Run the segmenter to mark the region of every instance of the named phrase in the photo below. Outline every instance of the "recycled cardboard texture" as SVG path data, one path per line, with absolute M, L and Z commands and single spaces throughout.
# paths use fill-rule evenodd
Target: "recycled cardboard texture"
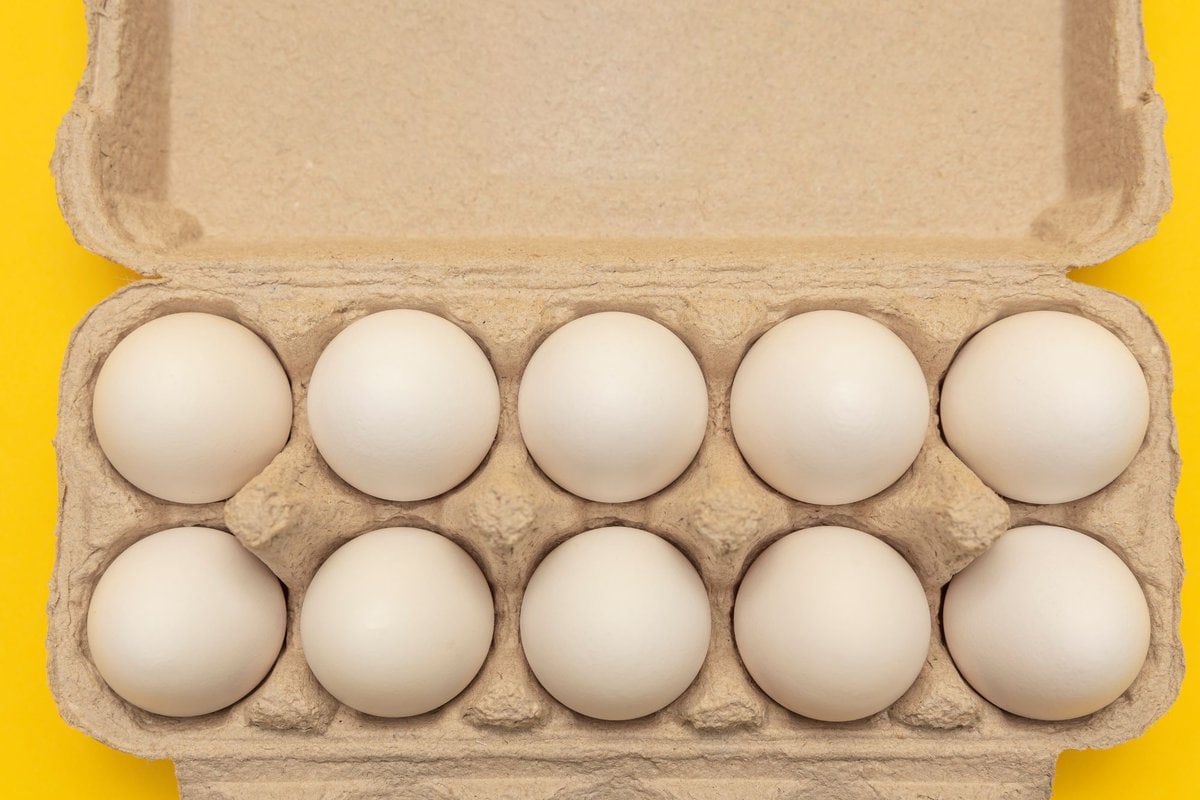
M 376 3 L 111 0 L 94 4 L 89 74 L 63 135 L 64 210 L 85 243 L 125 264 L 165 274 L 216 264 L 376 266 L 453 250 L 520 259 L 541 249 L 533 240 L 602 240 L 616 261 L 628 250 L 619 240 L 658 241 L 662 255 L 690 252 L 736 264 L 740 253 L 771 252 L 780 262 L 1078 264 L 1097 262 L 1146 235 L 1162 211 L 1167 191 L 1160 108 L 1142 47 L 1138 4 L 1129 0 L 1036 0 L 980 5 L 944 2 L 764 4 L 604 2 Z M 579 260 L 572 246 L 561 261 Z
M 64 213 L 84 245 L 158 278 L 130 286 L 92 310 L 73 336 L 61 380 L 59 549 L 49 609 L 50 681 L 65 719 L 101 740 L 142 756 L 175 758 L 184 797 L 707 798 L 1045 798 L 1060 749 L 1111 745 L 1137 735 L 1173 701 L 1184 669 L 1177 625 L 1182 567 L 1172 505 L 1178 471 L 1167 352 L 1151 322 L 1128 300 L 1068 281 L 1065 267 L 1098 261 L 1150 235 L 1169 198 L 1160 101 L 1152 91 L 1136 2 L 808 4 L 517 2 L 445 4 L 108 0 L 89 4 L 89 66 L 54 159 Z M 738 362 L 755 338 L 789 315 L 822 307 L 860 311 L 892 327 L 915 351 L 934 400 L 954 353 L 973 332 L 1009 313 L 1048 307 L 1082 314 L 1114 330 L 1141 361 L 1152 393 L 1150 432 L 1129 470 L 1099 494 L 1057 507 L 1008 503 L 989 490 L 947 449 L 933 418 L 923 452 L 907 475 L 881 495 L 849 506 L 817 507 L 788 500 L 761 484 L 738 455 L 728 425 L 728 391 Z M 1010 525 L 1061 523 L 1094 535 L 1123 556 L 1145 588 L 1153 620 L 1151 656 L 1132 688 L 1112 706 L 1081 720 L 1045 724 L 1008 715 L 980 699 L 955 672 L 936 624 L 943 585 Z M 912 689 L 888 711 L 854 724 L 820 724 L 786 712 L 752 685 L 731 644 L 730 613 L 737 582 L 754 556 L 781 534 L 819 523 L 845 524 L 880 535 L 906 556 L 926 586 L 935 623 L 929 663 Z M 175 506 L 136 491 L 108 465 L 92 433 L 90 405 L 96 371 L 121 337 L 149 319 L 179 310 L 213 311 L 249 325 L 276 350 L 291 379 L 297 408 L 290 444 L 269 467 L 226 504 Z M 87 656 L 86 610 L 96 579 L 119 552 L 145 534 L 184 523 L 227 528 L 274 569 L 289 589 L 290 633 L 277 667 L 251 697 L 198 720 L 170 720 L 135 710 L 106 688 Z M 671 539 L 697 564 L 714 602 L 714 641 L 699 680 L 673 705 L 646 720 L 608 724 L 574 715 L 541 690 L 523 661 L 516 629 L 521 591 L 539 558 L 572 533 L 618 521 Z M 343 708 L 317 685 L 304 663 L 296 620 L 306 585 L 323 559 L 354 534 L 397 523 L 441 530 L 476 555 L 497 596 L 494 650 L 474 684 L 442 709 L 414 719 L 380 720 Z M 462 325 L 487 351 L 500 380 L 504 410 L 494 451 L 466 484 L 429 502 L 387 503 L 356 492 L 330 472 L 314 449 L 303 412 L 308 376 L 322 348 L 352 319 L 397 306 L 427 309 Z M 710 385 L 711 425 L 697 460 L 673 486 L 640 503 L 587 503 L 553 486 L 527 457 L 516 424 L 519 375 L 538 343 L 568 319 L 606 308 L 644 313 L 674 329 L 695 352 Z

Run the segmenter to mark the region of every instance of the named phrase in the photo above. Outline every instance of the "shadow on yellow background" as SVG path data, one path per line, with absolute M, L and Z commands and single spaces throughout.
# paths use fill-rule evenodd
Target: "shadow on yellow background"
M 0 275 L 4 277 L 0 374 L 0 535 L 0 795 L 6 798 L 175 798 L 178 794 L 169 762 L 148 763 L 109 749 L 68 728 L 57 716 L 45 679 L 45 606 L 54 550 L 53 532 L 57 499 L 53 448 L 58 373 L 70 330 L 91 306 L 137 276 L 76 246 L 60 216 L 48 167 L 56 127 L 83 69 L 85 44 L 82 0 L 7 0 L 0 11 L 0 110 L 0 153 L 4 190 L 0 200 Z M 1161 328 L 1175 356 L 1175 403 L 1185 467 L 1177 505 L 1188 563 L 1200 563 L 1199 488 L 1191 459 L 1200 455 L 1200 323 L 1196 323 L 1200 287 L 1200 187 L 1200 5 L 1183 0 L 1146 0 L 1145 15 L 1149 47 L 1170 115 L 1167 133 L 1177 200 L 1154 239 L 1103 265 L 1073 274 L 1076 279 L 1122 293 L 1142 303 Z M 1054 800 L 1200 799 L 1200 771 L 1193 764 L 1200 751 L 1200 703 L 1195 676 L 1189 676 L 1176 706 L 1142 738 L 1112 750 L 1065 754 L 1060 760 Z M 1184 641 L 1190 653 L 1200 648 L 1200 599 L 1191 580 L 1184 589 Z

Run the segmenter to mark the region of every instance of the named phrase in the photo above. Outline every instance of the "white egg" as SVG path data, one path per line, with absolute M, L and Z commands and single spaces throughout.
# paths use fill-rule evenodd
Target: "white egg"
M 99 579 L 91 598 L 87 620 L 87 647 L 99 674 L 116 693 L 134 705 L 156 714 L 188 718 L 221 710 L 246 696 L 267 676 L 281 651 L 286 627 L 286 605 L 281 585 L 271 571 L 229 533 L 205 528 L 187 527 L 165 530 L 143 538 L 119 554 Z
M 334 338 L 318 358 L 309 383 L 307 405 L 309 424 L 316 447 L 330 468 L 351 486 L 376 497 L 396 502 L 428 499 L 454 488 L 472 474 L 489 452 L 498 430 L 500 399 L 495 374 L 485 354 L 469 335 L 449 321 L 424 311 L 390 310 L 369 315 L 349 325 Z
M 998 539 L 991 548 L 952 579 L 943 604 L 943 628 L 950 653 L 962 676 L 987 700 L 1012 713 L 1039 720 L 1066 720 L 1092 713 L 1115 701 L 1134 682 L 1146 658 L 1150 639 L 1150 619 L 1146 600 L 1138 582 L 1123 561 L 1103 544 L 1082 533 L 1057 526 L 1035 525 L 1012 529 Z
M 491 590 L 479 566 L 463 548 L 439 534 L 416 528 L 387 528 L 360 535 L 340 548 L 319 568 L 304 597 L 301 614 L 301 647 L 314 676 L 339 702 L 365 713 L 382 717 L 406 717 L 428 712 L 449 702 L 467 687 L 484 663 L 492 643 L 495 616 Z
M 862 315 L 836 310 L 824 310 L 800 314 L 778 324 L 756 341 L 739 366 L 731 392 L 731 424 L 737 446 L 753 471 L 764 481 L 788 497 L 805 502 L 830 505 L 858 502 L 887 488 L 906 472 L 920 451 L 929 423 L 929 396 L 922 370 L 911 350 L 890 329 Z
M 786 708 L 809 718 L 834 722 L 861 719 L 886 709 L 909 689 L 926 661 L 931 633 L 931 613 L 921 583 L 905 559 L 884 542 L 868 534 L 844 527 L 824 526 L 793 532 L 773 544 L 754 560 L 739 587 L 734 606 L 734 632 L 737 649 L 752 678 L 764 692 Z
M 1016 314 L 992 324 L 970 339 L 952 363 L 943 385 L 940 411 L 943 431 L 950 448 L 989 486 L 1003 495 L 1026 503 L 1065 503 L 1092 494 L 1110 483 L 1131 463 L 1145 436 L 1149 415 L 1149 397 L 1145 377 L 1135 357 L 1116 336 L 1098 324 L 1076 315 L 1051 310 Z
M 651 714 L 670 704 L 692 684 L 704 661 L 710 638 L 711 614 L 705 586 L 691 563 L 671 544 L 650 532 L 624 527 L 607 527 L 580 534 L 559 545 L 538 566 L 526 588 L 521 608 L 520 633 L 525 656 L 539 683 L 560 702 L 581 714 L 605 720 L 627 720 Z
M 556 330 L 534 353 L 522 377 L 518 402 L 519 422 L 525 444 L 536 463 L 550 479 L 568 491 L 589 500 L 618 503 L 641 499 L 666 487 L 690 465 L 702 443 L 708 419 L 708 396 L 703 374 L 689 348 L 669 329 L 647 318 L 626 312 L 601 312 L 577 319 Z
M 270 463 L 288 441 L 292 417 L 292 398 L 288 378 L 274 353 L 258 336 L 240 324 L 213 314 L 189 312 L 166 315 L 140 326 L 120 341 L 105 361 L 97 378 L 93 399 L 93 422 L 99 445 L 114 468 L 133 485 L 154 496 L 176 503 L 207 503 L 228 499 Z

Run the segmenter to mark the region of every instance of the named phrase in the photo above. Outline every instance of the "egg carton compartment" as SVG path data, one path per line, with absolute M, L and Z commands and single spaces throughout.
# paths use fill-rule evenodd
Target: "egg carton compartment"
M 704 796 L 701 784 L 724 796 L 758 796 L 766 780 L 786 795 L 798 762 L 820 772 L 842 761 L 859 765 L 844 775 L 851 784 L 894 785 L 891 797 L 918 790 L 931 762 L 962 759 L 963 780 L 993 775 L 990 764 L 1008 763 L 1033 796 L 1044 790 L 1054 756 L 1060 749 L 1109 745 L 1135 735 L 1166 709 L 1178 689 L 1182 666 L 1178 629 L 1179 550 L 1171 503 L 1177 465 L 1170 414 L 1168 357 L 1153 327 L 1130 302 L 1046 272 L 997 276 L 983 272 L 947 285 L 941 271 L 897 273 L 868 288 L 852 272 L 800 287 L 784 272 L 716 288 L 703 272 L 679 272 L 659 286 L 647 286 L 636 273 L 613 276 L 602 285 L 494 287 L 487 280 L 456 286 L 379 281 L 345 285 L 186 286 L 170 281 L 132 285 L 91 313 L 74 338 L 65 372 L 59 447 L 65 481 L 59 559 L 51 607 L 52 681 L 64 716 L 96 737 L 144 756 L 168 756 L 224 781 L 256 759 L 312 762 L 307 770 L 278 772 L 279 781 L 338 779 L 328 762 L 367 763 L 394 781 L 429 770 L 456 797 L 501 796 L 470 788 L 472 781 L 524 777 L 539 762 L 547 773 L 527 785 L 528 797 L 586 790 L 628 772 L 639 786 L 630 796 Z M 892 488 L 857 504 L 823 507 L 792 501 L 761 483 L 739 455 L 729 428 L 727 396 L 740 358 L 759 335 L 792 314 L 820 308 L 855 310 L 886 324 L 905 340 L 923 367 L 936 408 L 937 386 L 962 342 L 997 318 L 1031 309 L 1058 309 L 1092 318 L 1115 332 L 1134 352 L 1148 377 L 1152 417 L 1145 443 L 1127 471 L 1101 493 L 1060 507 L 1008 503 L 981 484 L 945 445 L 934 414 L 918 461 Z M 976 695 L 955 671 L 936 624 L 944 584 L 1007 528 L 1035 520 L 1080 529 L 1102 540 L 1124 558 L 1143 585 L 1154 621 L 1150 654 L 1139 678 L 1118 702 L 1084 719 L 1048 724 L 1001 712 Z M 904 555 L 924 583 L 935 623 L 928 662 L 912 689 L 887 711 L 857 723 L 821 723 L 790 713 L 762 693 L 748 677 L 732 644 L 731 611 L 737 584 L 756 554 L 786 532 L 819 524 L 842 524 L 878 535 Z M 202 310 L 234 318 L 260 334 L 278 354 L 292 383 L 295 411 L 289 444 L 266 469 L 225 504 L 179 507 L 130 487 L 108 464 L 89 425 L 91 388 L 103 359 L 124 334 L 153 318 L 180 310 Z M 125 547 L 150 532 L 185 523 L 229 529 L 276 572 L 288 590 L 289 634 L 278 664 L 256 692 L 227 710 L 195 719 L 162 718 L 131 707 L 105 686 L 88 659 L 85 631 L 89 595 L 106 565 Z M 522 655 L 516 627 L 523 588 L 543 555 L 571 535 L 607 524 L 624 524 L 662 534 L 694 561 L 709 591 L 715 627 L 707 661 L 692 687 L 666 709 L 643 720 L 602 723 L 562 707 L 537 684 Z M 378 719 L 341 706 L 318 685 L 305 664 L 298 635 L 298 613 L 308 581 L 328 555 L 359 532 L 408 524 L 444 533 L 475 555 L 493 588 L 498 619 L 492 653 L 468 690 L 435 712 L 407 719 Z M 418 308 L 442 315 L 466 329 L 488 353 L 500 383 L 503 409 L 498 437 L 487 459 L 463 485 L 428 501 L 391 504 L 346 486 L 321 460 L 305 427 L 307 379 L 323 347 L 352 320 L 385 308 Z M 709 383 L 711 421 L 697 459 L 673 485 L 642 501 L 612 505 L 585 501 L 560 489 L 539 471 L 522 444 L 514 410 L 521 371 L 540 341 L 570 319 L 601 309 L 638 312 L 671 327 L 694 351 Z M 243 777 L 261 783 L 273 768 L 261 763 Z M 231 761 L 242 765 L 226 776 L 217 765 Z

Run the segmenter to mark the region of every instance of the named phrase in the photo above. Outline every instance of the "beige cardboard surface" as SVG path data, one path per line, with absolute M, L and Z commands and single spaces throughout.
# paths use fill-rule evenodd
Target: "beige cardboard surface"
M 892 3 L 737 4 L 725 3 L 346 3 L 112 0 L 89 5 L 92 36 L 89 69 L 61 133 L 56 162 L 63 211 L 86 246 L 158 277 L 122 290 L 90 313 L 73 337 L 63 371 L 58 443 L 61 481 L 59 548 L 50 605 L 50 681 L 65 719 L 101 740 L 143 756 L 176 758 L 184 797 L 704 798 L 1045 798 L 1056 752 L 1133 738 L 1171 704 L 1183 673 L 1178 621 L 1182 569 L 1172 503 L 1178 473 L 1167 353 L 1154 327 L 1131 302 L 1066 280 L 1064 267 L 1096 261 L 1151 234 L 1169 196 L 1160 102 L 1151 87 L 1136 2 Z M 981 326 L 1015 312 L 1046 307 L 1081 313 L 1113 329 L 1146 370 L 1152 401 L 1149 435 L 1129 471 L 1101 493 L 1067 505 L 1036 507 L 1004 502 L 950 453 L 932 420 L 924 450 L 909 474 L 882 495 L 849 506 L 815 507 L 787 500 L 755 479 L 734 448 L 727 415 L 730 380 L 745 349 L 776 321 L 816 307 L 861 311 L 893 327 L 921 361 L 933 398 L 956 349 Z M 732 648 L 729 611 L 738 579 L 755 554 L 783 533 L 817 523 L 847 524 L 882 536 L 908 558 L 926 586 L 935 623 L 943 584 L 1009 526 L 1037 521 L 1074 527 L 1098 537 L 1125 558 L 1145 588 L 1154 622 L 1150 658 L 1134 686 L 1115 704 L 1083 720 L 1044 724 L 1007 715 L 983 701 L 957 676 L 935 625 L 928 668 L 892 709 L 856 724 L 818 724 L 785 711 L 753 687 Z M 208 717 L 176 721 L 139 712 L 108 691 L 88 659 L 85 612 L 95 580 L 122 548 L 152 531 L 187 523 L 227 528 L 265 560 L 287 585 L 292 616 L 288 643 L 271 676 L 246 700 Z M 292 381 L 297 413 L 286 451 L 227 504 L 168 505 L 131 488 L 105 461 L 90 426 L 91 385 L 105 356 L 126 332 L 149 319 L 178 310 L 210 310 L 248 324 L 276 349 Z M 714 641 L 698 682 L 672 706 L 646 720 L 606 724 L 570 713 L 539 688 L 522 659 L 515 626 L 522 587 L 540 557 L 566 536 L 617 521 L 668 537 L 696 562 L 714 601 Z M 437 711 L 409 720 L 377 720 L 339 706 L 307 672 L 295 626 L 305 586 L 324 557 L 355 534 L 396 523 L 441 530 L 477 556 L 497 595 L 497 640 L 482 673 L 465 693 Z M 495 449 L 469 482 L 432 501 L 395 505 L 363 496 L 335 478 L 314 451 L 303 411 L 308 376 L 323 346 L 347 323 L 374 310 L 425 308 L 464 326 L 491 356 L 505 408 Z M 574 499 L 543 477 L 522 447 L 514 410 L 520 371 L 539 342 L 564 321 L 603 308 L 641 312 L 673 328 L 696 353 L 709 383 L 712 418 L 699 458 L 673 486 L 642 502 L 609 506 Z
M 352 269 L 464 247 L 490 256 L 508 244 L 517 258 L 538 252 L 542 240 L 604 240 L 614 262 L 624 255 L 622 240 L 664 240 L 668 254 L 683 242 L 735 241 L 734 252 L 774 241 L 777 260 L 1083 264 L 1097 262 L 1149 234 L 1167 197 L 1161 102 L 1152 92 L 1135 0 L 1020 0 L 1003 3 L 914 2 L 769 3 L 516 0 L 458 3 L 291 0 L 284 2 L 111 0 L 96 4 L 88 79 L 64 128 L 58 168 L 68 184 L 63 209 L 85 243 L 123 263 L 148 271 L 171 272 L 218 263 L 324 263 Z

